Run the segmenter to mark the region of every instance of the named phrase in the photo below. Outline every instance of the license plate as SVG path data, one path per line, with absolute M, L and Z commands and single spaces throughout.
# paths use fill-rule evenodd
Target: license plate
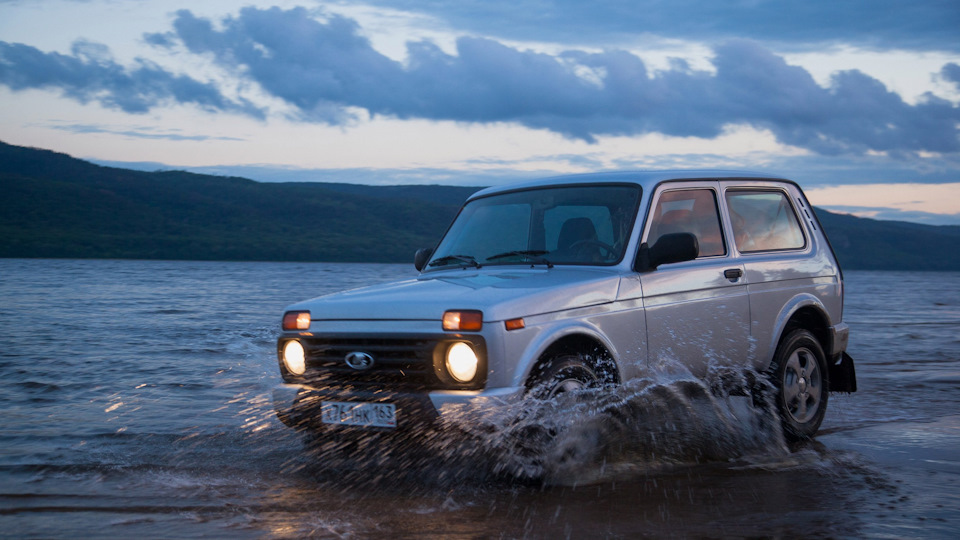
M 396 410 L 395 405 L 386 403 L 338 402 L 323 401 L 321 405 L 322 421 L 327 424 L 396 428 Z

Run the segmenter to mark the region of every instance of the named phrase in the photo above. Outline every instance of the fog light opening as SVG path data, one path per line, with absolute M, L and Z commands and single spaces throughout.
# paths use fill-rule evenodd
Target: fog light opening
M 285 343 L 283 350 L 283 359 L 286 369 L 291 373 L 295 375 L 303 375 L 305 372 L 305 352 L 301 343 L 296 340 L 292 340 Z
M 453 344 L 448 350 L 446 357 L 446 364 L 447 370 L 451 377 L 455 380 L 462 383 L 470 382 L 475 378 L 478 368 L 479 360 L 472 347 L 465 343 L 461 342 Z

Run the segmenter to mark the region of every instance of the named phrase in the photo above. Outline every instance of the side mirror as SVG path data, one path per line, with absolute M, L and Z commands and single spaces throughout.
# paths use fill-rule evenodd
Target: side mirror
M 417 271 L 422 271 L 425 266 L 430 259 L 433 253 L 433 248 L 424 248 L 418 250 L 415 255 L 414 265 Z
M 694 260 L 699 256 L 699 245 L 696 236 L 691 233 L 672 233 L 661 236 L 651 248 L 645 243 L 640 246 L 634 268 L 639 272 L 655 270 L 659 265 Z

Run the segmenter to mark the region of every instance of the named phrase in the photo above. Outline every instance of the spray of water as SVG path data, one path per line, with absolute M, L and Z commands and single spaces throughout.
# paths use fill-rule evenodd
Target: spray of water
M 526 398 L 509 404 L 480 402 L 445 406 L 439 425 L 390 432 L 329 428 L 317 433 L 305 432 L 305 453 L 288 456 L 282 468 L 286 471 L 305 470 L 318 480 L 404 484 L 441 486 L 466 480 L 517 479 L 567 485 L 583 484 L 670 471 L 678 467 L 707 463 L 752 462 L 782 459 L 788 452 L 764 377 L 747 368 L 731 368 L 727 362 L 717 362 L 701 377 L 694 376 L 680 361 L 662 360 L 649 368 L 648 376 L 617 385 L 559 394 L 551 399 Z M 267 396 L 257 400 L 242 394 L 244 430 L 255 441 L 268 437 L 276 447 L 279 426 Z
M 463 433 L 472 443 L 466 447 L 443 440 L 441 449 L 449 454 L 465 451 L 480 456 L 498 473 L 562 484 L 575 484 L 595 481 L 623 474 L 627 470 L 644 475 L 680 465 L 747 459 L 757 455 L 783 455 L 787 452 L 777 416 L 768 399 L 756 396 L 757 384 L 762 378 L 747 370 L 712 369 L 706 378 L 696 378 L 679 364 L 669 364 L 657 369 L 651 377 L 633 380 L 619 386 L 589 389 L 578 392 L 560 394 L 549 400 L 524 399 L 518 403 L 491 409 L 481 404 L 444 411 L 445 430 Z

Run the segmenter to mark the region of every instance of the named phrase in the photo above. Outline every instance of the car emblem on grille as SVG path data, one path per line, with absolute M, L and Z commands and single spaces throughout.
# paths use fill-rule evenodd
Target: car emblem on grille
M 356 370 L 365 370 L 371 368 L 374 364 L 374 359 L 370 354 L 363 352 L 352 352 L 347 354 L 345 358 L 347 365 Z

